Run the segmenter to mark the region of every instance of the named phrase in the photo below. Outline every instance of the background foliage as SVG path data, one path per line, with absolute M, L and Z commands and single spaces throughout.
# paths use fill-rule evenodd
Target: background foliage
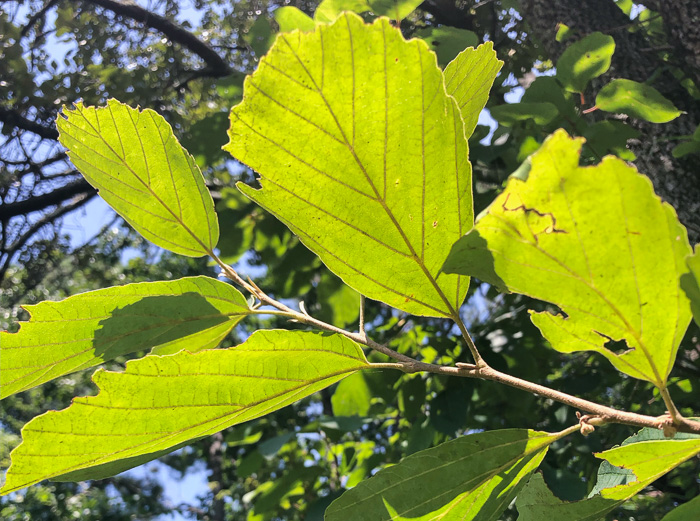
M 141 240 L 117 218 L 85 243 L 68 236 L 67 217 L 93 200 L 94 193 L 67 161 L 53 125 L 58 107 L 83 99 L 86 105 L 104 104 L 109 96 L 162 113 L 204 171 L 222 222 L 220 253 L 277 298 L 303 300 L 311 313 L 353 329 L 357 324 L 358 295 L 342 284 L 279 222 L 233 189 L 235 180 L 251 181 L 253 174 L 224 156 L 229 107 L 240 100 L 243 75 L 252 72 L 278 29 L 308 22 L 276 2 L 140 2 L 134 5 L 108 0 L 79 1 L 8 1 L 1 6 L 0 119 L 2 125 L 0 197 L 0 274 L 2 329 L 11 329 L 26 316 L 17 303 L 33 303 L 117 284 L 216 273 L 203 260 L 175 257 Z M 544 0 L 461 2 L 425 1 L 400 24 L 405 36 L 423 36 L 436 51 L 443 66 L 465 46 L 489 40 L 504 63 L 487 106 L 495 121 L 495 132 L 478 125 L 470 143 L 475 185 L 475 214 L 503 188 L 504 181 L 557 127 L 587 139 L 583 161 L 593 165 L 609 152 L 631 162 L 650 175 L 658 193 L 674 205 L 694 244 L 700 239 L 700 185 L 697 181 L 700 64 L 694 50 L 700 46 L 698 30 L 687 23 L 700 9 L 692 1 L 644 2 L 602 0 L 549 2 Z M 147 519 L 174 512 L 195 519 L 321 519 L 324 508 L 344 489 L 358 484 L 379 467 L 463 433 L 508 426 L 558 431 L 576 421 L 570 408 L 489 382 L 381 372 L 351 376 L 340 384 L 263 419 L 232 428 L 160 460 L 178 476 L 204 469 L 210 485 L 194 503 L 165 502 L 162 481 L 136 473 L 82 484 L 49 483 L 0 500 L 2 519 Z M 475 283 L 461 312 L 477 343 L 488 347 L 488 361 L 493 367 L 598 402 L 661 414 L 665 408 L 647 383 L 621 377 L 602 357 L 584 353 L 565 357 L 546 347 L 524 310 L 550 310 L 548 305 L 516 295 L 499 295 L 488 285 Z M 400 352 L 446 363 L 465 360 L 459 338 L 447 322 L 407 315 L 368 300 L 371 335 Z M 633 430 L 609 425 L 586 438 L 573 437 L 554 444 L 542 466 L 544 481 L 560 499 L 579 499 L 591 490 L 598 463 L 589 453 L 622 442 Z M 4 466 L 22 425 L 37 413 L 66 406 L 73 395 L 95 394 L 87 375 L 78 373 L 4 400 L 0 412 L 0 457 Z M 660 519 L 671 507 L 699 495 L 697 463 L 687 463 L 612 514 L 609 519 Z M 698 327 L 691 323 L 670 380 L 677 404 L 687 415 L 697 403 L 700 349 Z M 232 331 L 224 346 L 246 338 L 258 325 L 250 318 Z M 624 103 L 631 89 L 638 89 L 652 113 L 640 113 L 640 105 Z M 290 4 L 313 16 L 315 2 Z M 316 15 L 332 17 L 334 4 L 326 2 Z M 114 367 L 141 352 L 115 360 Z

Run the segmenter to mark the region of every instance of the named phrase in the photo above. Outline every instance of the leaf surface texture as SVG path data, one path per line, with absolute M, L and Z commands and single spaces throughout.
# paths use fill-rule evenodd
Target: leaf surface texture
M 327 509 L 325 521 L 339 521 L 349 519 L 356 521 L 441 520 L 480 521 L 495 520 L 508 505 L 527 478 L 539 465 L 551 443 L 558 439 L 558 435 L 520 429 L 510 429 L 467 435 L 409 456 L 396 465 L 384 469 L 345 493 Z
M 46 301 L 25 308 L 31 313 L 31 321 L 22 323 L 18 333 L 0 333 L 1 381 L 0 398 L 37 386 L 60 376 L 91 367 L 123 355 L 153 348 L 153 353 L 170 354 L 185 348 L 192 352 L 215 347 L 241 319 L 251 312 L 243 295 L 230 285 L 208 277 L 191 277 L 173 281 L 131 284 L 79 294 L 57 302 Z
M 321 25 L 312 33 L 281 34 L 255 73 L 246 80 L 244 102 L 232 109 L 227 151 L 260 174 L 260 191 L 239 183 L 239 188 L 249 197 L 278 217 L 348 285 L 369 297 L 416 315 L 451 316 L 464 300 L 469 279 L 439 273 L 452 243 L 472 227 L 471 165 L 458 104 L 446 93 L 443 76 L 426 44 L 420 40 L 406 41 L 385 18 L 366 26 L 358 16 L 346 13 L 330 26 Z
M 22 429 L 23 441 L 12 453 L 12 461 L 2 493 L 8 493 L 49 478 L 73 481 L 106 477 L 143 463 L 202 437 L 207 436 L 233 425 L 267 414 L 313 393 L 369 365 L 358 345 L 342 336 L 310 332 L 270 330 L 255 332 L 244 344 L 225 350 L 207 350 L 194 353 L 183 351 L 171 356 L 150 356 L 127 363 L 125 373 L 97 371 L 93 378 L 100 390 L 98 396 L 75 398 L 71 407 L 61 411 L 51 411 L 32 420 Z
M 106 202 L 141 234 L 156 245 L 179 254 L 195 257 L 206 255 L 215 248 L 219 235 L 219 228 L 212 198 L 205 184 L 204 179 L 192 156 L 178 143 L 171 127 L 163 117 L 149 109 L 141 111 L 111 99 L 106 107 L 94 108 L 78 103 L 73 110 L 64 108 L 63 117 L 57 118 L 59 140 L 68 150 L 68 155 L 72 162 Z
M 505 190 L 480 217 L 473 231 L 456 243 L 445 265 L 445 271 L 473 275 L 504 290 L 523 294 L 555 304 L 566 314 L 532 313 L 532 320 L 556 350 L 563 352 L 590 350 L 603 354 L 619 370 L 637 378 L 647 380 L 662 388 L 673 365 L 678 347 L 690 320 L 689 300 L 679 286 L 679 278 L 686 271 L 685 258 L 690 252 L 686 231 L 679 222 L 673 209 L 655 196 L 649 179 L 611 155 L 595 167 L 578 167 L 581 140 L 571 138 L 563 131 L 557 131 L 531 158 L 532 167 L 526 181 L 511 177 Z M 625 341 L 621 349 L 613 341 Z

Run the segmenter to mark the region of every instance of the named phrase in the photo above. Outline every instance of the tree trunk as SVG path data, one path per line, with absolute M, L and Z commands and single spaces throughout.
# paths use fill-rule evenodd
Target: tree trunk
M 612 0 L 522 0 L 523 15 L 549 57 L 555 62 L 571 41 L 559 43 L 555 38 L 558 23 L 563 23 L 575 30 L 575 34 L 580 38 L 597 31 L 614 36 L 616 47 L 610 70 L 593 83 L 586 99 L 591 101 L 601 86 L 616 78 L 623 78 L 645 83 L 654 76 L 651 84 L 685 113 L 667 124 L 655 124 L 633 119 L 628 122 L 643 134 L 631 147 L 637 158 L 634 163 L 641 172 L 649 176 L 657 193 L 675 208 L 681 221 L 688 229 L 691 244 L 700 242 L 700 172 L 697 155 L 691 154 L 681 158 L 674 158 L 670 152 L 679 142 L 669 138 L 693 133 L 700 122 L 700 105 L 672 73 L 673 67 L 677 67 L 700 86 L 700 4 L 695 0 L 667 0 L 644 3 L 658 8 L 663 19 L 667 40 L 674 50 L 669 61 L 664 61 L 662 53 L 656 49 L 644 30 L 628 31 L 631 21 Z

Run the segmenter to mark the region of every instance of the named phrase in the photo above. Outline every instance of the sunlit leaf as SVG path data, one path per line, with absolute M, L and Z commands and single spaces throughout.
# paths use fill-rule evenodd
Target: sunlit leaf
M 141 283 L 103 289 L 73 296 L 58 302 L 45 301 L 25 308 L 31 313 L 31 321 L 22 323 L 18 333 L 0 333 L 0 379 L 2 383 L 0 394 L 2 398 L 36 386 L 60 376 L 91 367 L 123 355 L 153 348 L 153 353 L 170 354 L 185 348 L 192 352 L 215 347 L 250 310 L 243 295 L 230 285 L 208 277 L 194 277 L 165 282 Z
M 591 79 L 599 76 L 609 69 L 612 56 L 615 50 L 615 43 L 613 37 L 599 32 L 595 32 L 572 44 L 563 52 L 556 65 L 556 77 L 567 90 L 582 93 Z
M 418 40 L 407 42 L 385 18 L 366 26 L 358 16 L 346 13 L 331 26 L 320 25 L 314 33 L 282 34 L 255 73 L 246 80 L 244 102 L 232 109 L 227 151 L 260 174 L 261 191 L 239 183 L 242 192 L 279 218 L 345 282 L 361 293 L 413 314 L 429 316 L 452 316 L 463 302 L 469 279 L 439 273 L 451 244 L 472 226 L 471 167 L 458 106 L 445 91 L 443 76 L 425 42 Z
M 379 521 L 400 520 L 423 521 L 439 519 L 468 521 L 475 519 L 482 521 L 498 519 L 498 515 L 506 508 L 526 479 L 538 467 L 550 444 L 558 439 L 558 435 L 518 429 L 479 433 L 461 437 L 407 457 L 398 464 L 383 470 L 345 493 L 326 510 L 326 521 L 343 521 L 349 519 Z
M 504 290 L 524 294 L 556 304 L 566 314 L 532 313 L 532 320 L 555 349 L 564 352 L 592 350 L 605 355 L 619 370 L 663 388 L 691 316 L 687 298 L 679 286 L 679 277 L 686 271 L 685 258 L 690 252 L 686 230 L 679 222 L 673 209 L 655 196 L 650 180 L 619 159 L 608 155 L 597 167 L 578 167 L 582 139 L 572 139 L 562 130 L 547 139 L 540 150 L 531 157 L 531 168 L 526 181 L 512 178 L 504 191 L 480 217 L 473 231 L 456 243 L 444 267 L 447 272 L 473 275 Z M 628 344 L 619 352 L 614 342 L 623 340 Z
M 310 332 L 272 330 L 255 332 L 244 344 L 225 350 L 206 350 L 194 354 L 184 351 L 171 356 L 151 356 L 128 362 L 124 373 L 97 371 L 93 379 L 100 389 L 98 396 L 74 399 L 70 407 L 62 411 L 52 411 L 29 422 L 22 430 L 23 442 L 12 452 L 12 463 L 1 492 L 6 494 L 46 479 L 77 481 L 110 476 L 165 454 L 192 441 L 281 408 L 317 391 L 368 365 L 359 346 L 342 336 Z
M 296 29 L 304 31 L 313 31 L 315 27 L 315 21 L 305 13 L 296 7 L 292 6 L 284 6 L 274 11 L 274 17 L 279 26 L 280 32 L 290 32 Z
M 700 453 L 700 439 L 686 439 L 684 440 L 662 440 L 631 443 L 595 455 L 608 462 L 612 467 L 622 467 L 629 471 L 630 481 L 626 478 L 621 484 L 602 489 L 596 495 L 579 501 L 565 502 L 555 497 L 547 487 L 541 475 L 535 474 L 517 497 L 516 506 L 519 512 L 518 521 L 540 521 L 544 519 L 565 519 L 569 521 L 596 521 L 653 482 L 657 479 L 685 461 Z
M 423 39 L 436 54 L 440 65 L 446 65 L 454 59 L 463 51 L 469 47 L 476 47 L 479 43 L 479 38 L 473 31 L 447 26 L 431 27 L 416 31 L 415 36 Z
M 206 255 L 215 248 L 219 235 L 218 223 L 211 196 L 206 187 L 202 176 L 192 157 L 177 141 L 170 126 L 163 117 L 150 109 L 140 110 L 131 108 L 113 99 L 105 107 L 95 108 L 78 103 L 73 110 L 64 108 L 63 117 L 56 118 L 60 141 L 68 150 L 68 156 L 89 183 L 99 190 L 101 197 L 142 235 L 156 245 L 179 254 L 196 257 Z
M 615 79 L 601 89 L 596 98 L 596 106 L 600 109 L 608 112 L 621 113 L 654 123 L 664 123 L 672 120 L 679 116 L 682 112 L 675 107 L 671 102 L 651 86 L 625 79 Z
M 502 61 L 498 60 L 492 42 L 486 42 L 475 49 L 469 48 L 460 53 L 446 68 L 444 73 L 447 92 L 457 100 L 464 122 L 464 129 L 467 139 L 471 136 L 476 126 L 480 113 L 486 104 L 490 90 L 497 75 L 503 65 Z

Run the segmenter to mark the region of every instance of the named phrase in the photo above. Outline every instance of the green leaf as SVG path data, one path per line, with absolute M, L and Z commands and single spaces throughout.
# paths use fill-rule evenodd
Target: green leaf
M 315 27 L 315 21 L 305 13 L 296 7 L 292 6 L 284 6 L 274 11 L 274 17 L 279 26 L 280 32 L 290 32 L 296 29 L 303 31 L 313 31 Z
M 600 76 L 610 68 L 611 58 L 615 49 L 615 43 L 612 37 L 599 32 L 595 32 L 569 46 L 562 54 L 556 65 L 556 77 L 567 90 L 582 93 L 591 79 Z
M 418 6 L 422 4 L 424 0 L 367 0 L 373 12 L 379 16 L 386 16 L 396 21 L 401 21 L 413 12 Z
M 654 123 L 664 123 L 672 120 L 679 116 L 682 112 L 675 107 L 672 103 L 651 86 L 625 79 L 617 79 L 612 81 L 600 90 L 596 98 L 596 106 L 602 110 L 615 113 L 622 113 L 632 117 L 642 119 Z
M 570 27 L 565 24 L 563 22 L 558 23 L 556 28 L 557 30 L 555 37 L 556 42 L 562 42 L 572 37 L 573 36 L 573 32 Z
M 344 328 L 358 320 L 360 307 L 360 295 L 354 290 L 346 285 L 336 277 L 326 272 L 322 276 L 318 284 L 317 289 L 318 300 L 321 307 L 317 317 L 338 327 Z
M 342 381 L 336 389 L 331 399 L 334 416 L 366 416 L 369 412 L 372 396 L 371 391 L 363 373 L 357 373 Z
M 64 106 L 63 117 L 57 118 L 59 140 L 68 150 L 68 156 L 89 183 L 97 189 L 104 200 L 142 235 L 160 247 L 186 256 L 199 257 L 210 253 L 218 242 L 219 229 L 213 201 L 202 176 L 192 157 L 177 141 L 170 126 L 163 117 L 149 109 L 138 111 L 111 98 L 106 107 L 94 108 L 78 103 L 72 111 Z
M 606 120 L 597 122 L 584 129 L 583 136 L 586 140 L 586 144 L 599 160 L 605 153 L 610 152 L 627 161 L 633 161 L 636 157 L 632 151 L 627 148 L 627 141 L 641 136 L 638 131 L 622 122 L 613 120 Z
M 360 14 L 372 10 L 367 0 L 323 0 L 317 8 L 314 14 L 314 21 L 324 23 L 331 23 L 338 19 L 343 12 L 348 11 Z
M 615 466 L 605 460 L 601 464 L 599 469 L 596 483 L 589 496 L 590 498 L 605 489 L 636 481 L 635 473 L 629 468 Z M 637 443 L 649 441 L 665 441 L 669 439 L 665 437 L 663 429 L 644 428 L 623 441 L 622 446 Z M 700 435 L 685 433 L 676 433 L 671 441 L 687 440 L 691 439 L 700 440 Z
M 265 55 L 273 43 L 276 34 L 273 32 L 270 20 L 264 16 L 259 16 L 253 23 L 244 37 L 244 41 L 250 45 L 257 57 L 261 57 Z
M 485 107 L 489 92 L 498 73 L 503 65 L 502 61 L 498 60 L 492 42 L 486 42 L 475 49 L 469 48 L 460 53 L 453 61 L 449 63 L 444 72 L 446 89 L 448 93 L 455 98 L 459 106 L 464 122 L 464 131 L 467 138 L 471 136 L 476 126 L 480 112 Z
M 697 521 L 700 517 L 700 496 L 696 496 L 695 498 L 688 502 L 681 505 L 670 512 L 662 518 L 662 521 Z
M 495 520 L 511 501 L 524 481 L 539 465 L 551 443 L 557 440 L 560 435 L 519 429 L 511 429 L 479 433 L 461 437 L 407 457 L 398 464 L 385 469 L 345 493 L 327 509 L 325 521 L 363 520 L 382 521 L 445 519 L 458 519 L 464 521 L 475 519 L 480 521 Z
M 596 455 L 614 467 L 622 467 L 632 472 L 633 481 L 602 489 L 598 495 L 575 502 L 564 502 L 555 497 L 549 490 L 540 474 L 534 475 L 516 499 L 516 506 L 519 512 L 518 521 L 540 521 L 544 519 L 565 519 L 569 521 L 596 521 L 650 484 L 657 479 L 685 461 L 700 453 L 700 440 L 696 439 L 680 440 L 648 441 L 627 444 Z
M 564 131 L 556 131 L 531 158 L 532 167 L 526 181 L 510 179 L 505 190 L 480 217 L 474 229 L 454 245 L 444 268 L 447 273 L 471 274 L 504 290 L 523 294 L 558 305 L 567 316 L 532 312 L 532 320 L 555 349 L 562 352 L 592 350 L 605 355 L 617 369 L 663 388 L 690 319 L 690 311 L 686 295 L 679 289 L 679 278 L 684 271 L 685 258 L 690 252 L 686 230 L 678 221 L 674 210 L 655 195 L 649 179 L 619 159 L 608 155 L 595 167 L 578 167 L 582 139 L 571 139 Z M 619 354 L 611 343 L 622 340 L 630 347 Z
M 12 453 L 12 461 L 2 493 L 6 494 L 46 479 L 73 481 L 106 477 L 153 459 L 195 440 L 212 434 L 233 425 L 259 417 L 292 403 L 321 389 L 368 365 L 360 346 L 342 336 L 311 332 L 271 330 L 255 332 L 245 343 L 231 349 L 202 351 L 193 354 L 184 350 L 172 356 L 150 356 L 127 363 L 125 373 L 98 370 L 92 378 L 101 390 L 97 396 L 74 399 L 70 407 L 62 411 L 51 411 L 32 420 L 22 429 L 23 441 Z
M 473 32 L 468 30 L 446 26 L 425 28 L 416 32 L 415 36 L 423 39 L 436 54 L 440 65 L 446 65 L 454 59 L 464 50 L 469 47 L 476 47 L 479 43 L 479 37 Z
M 686 261 L 690 272 L 682 275 L 681 280 L 681 286 L 690 301 L 691 309 L 696 323 L 700 326 L 700 244 L 695 246 L 695 251 L 694 255 L 687 257 Z
M 511 126 L 517 122 L 532 119 L 537 125 L 542 126 L 551 122 L 558 114 L 558 110 L 556 106 L 548 102 L 521 102 L 490 107 L 489 109 L 493 118 L 505 126 Z
M 320 25 L 314 33 L 282 34 L 255 73 L 246 80 L 244 102 L 231 110 L 230 142 L 225 148 L 236 158 L 260 173 L 261 191 L 239 183 L 241 191 L 279 218 L 349 286 L 369 297 L 414 314 L 428 316 L 452 316 L 464 300 L 469 280 L 439 273 L 451 244 L 472 226 L 471 167 L 459 109 L 445 90 L 443 77 L 424 41 L 406 41 L 385 18 L 366 26 L 358 16 L 346 13 L 331 26 Z
M 218 112 L 205 117 L 191 125 L 187 134 L 183 139 L 183 145 L 193 156 L 198 166 L 202 168 L 213 165 L 228 158 L 221 148 L 226 142 L 226 131 L 228 128 L 228 112 Z
M 693 140 L 681 143 L 674 147 L 672 151 L 672 156 L 676 158 L 684 157 L 689 154 L 700 154 L 700 141 Z
M 2 382 L 1 398 L 26 390 L 63 375 L 94 366 L 123 355 L 153 348 L 153 354 L 171 354 L 185 348 L 192 352 L 215 347 L 250 310 L 243 295 L 230 285 L 208 277 L 193 277 L 173 281 L 132 284 L 79 294 L 58 302 L 45 301 L 33 306 L 25 306 L 31 315 L 30 321 L 22 323 L 18 333 L 0 333 L 0 352 L 2 359 L 0 374 Z

